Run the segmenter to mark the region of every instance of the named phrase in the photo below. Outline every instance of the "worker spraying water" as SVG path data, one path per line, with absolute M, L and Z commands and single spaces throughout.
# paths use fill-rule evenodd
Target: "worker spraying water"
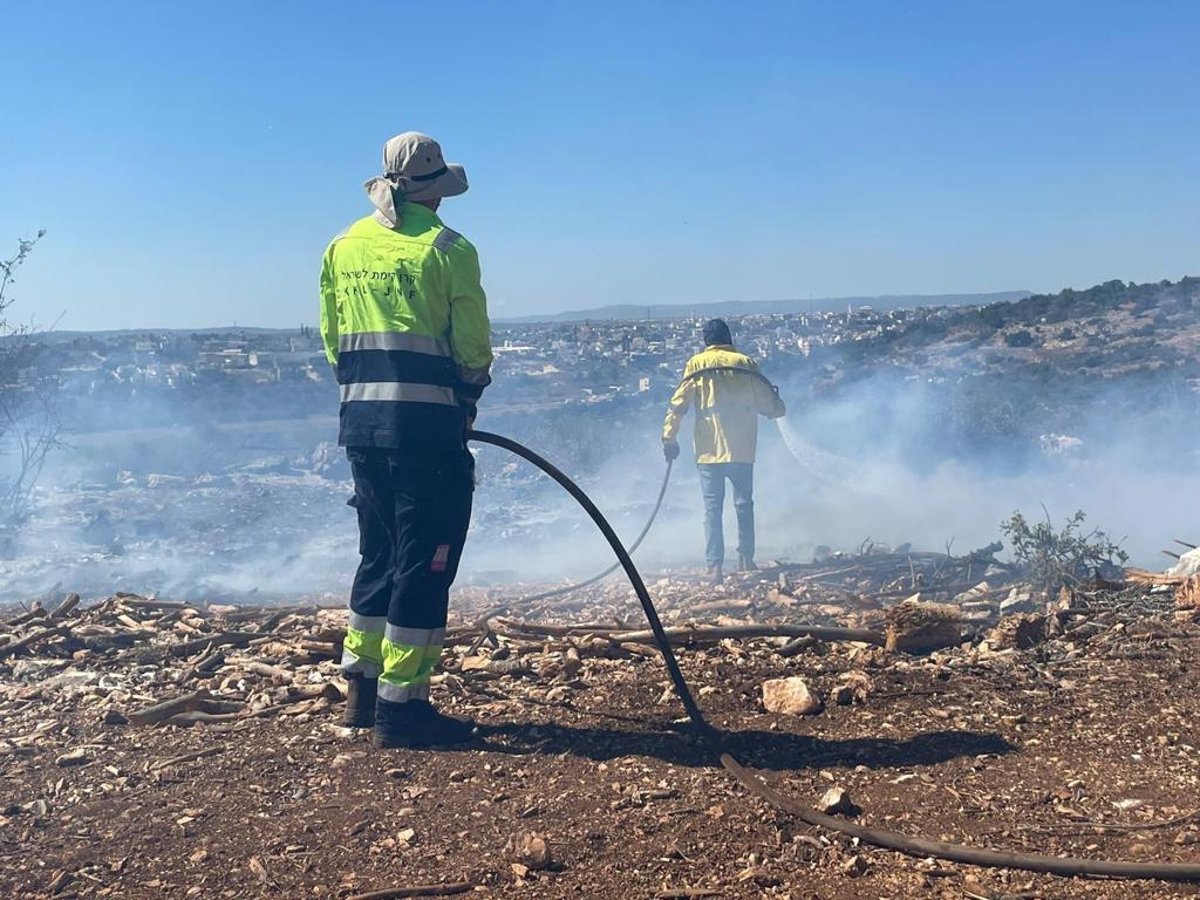
M 685 366 L 684 375 L 669 404 L 662 435 L 664 457 L 671 462 L 680 455 L 677 435 L 688 407 L 695 407 L 693 441 L 705 512 L 705 555 L 707 572 L 714 584 L 722 581 L 725 551 L 722 517 L 726 479 L 732 484 L 738 535 L 738 569 L 742 571 L 756 569 L 753 476 L 757 447 L 757 419 L 759 415 L 774 419 L 784 416 L 787 409 L 777 390 L 759 371 L 755 361 L 735 348 L 729 326 L 723 319 L 712 319 L 703 327 L 704 349 L 692 357 Z

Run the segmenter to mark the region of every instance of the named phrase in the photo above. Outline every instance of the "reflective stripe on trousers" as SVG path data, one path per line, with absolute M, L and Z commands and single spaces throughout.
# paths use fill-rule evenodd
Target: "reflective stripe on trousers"
M 429 683 L 433 671 L 440 659 L 445 632 L 444 628 L 426 629 L 390 625 L 386 626 L 382 642 L 383 671 L 380 677 L 379 698 L 392 702 L 406 702 L 411 699 L 428 699 Z
M 386 616 L 366 616 L 351 611 L 346 636 L 343 641 L 342 670 L 345 674 L 360 674 L 369 678 L 377 678 L 383 673 L 383 662 L 382 643 L 387 625 Z

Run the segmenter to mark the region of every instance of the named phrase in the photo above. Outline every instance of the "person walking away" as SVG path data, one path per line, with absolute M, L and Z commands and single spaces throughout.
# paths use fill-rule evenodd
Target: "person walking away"
M 451 587 L 460 561 L 471 515 L 474 466 L 465 442 L 492 365 L 490 327 L 476 250 L 463 236 L 444 225 L 436 213 L 442 199 L 464 193 L 469 185 L 462 166 L 444 163 L 441 146 L 427 135 L 409 131 L 387 140 L 383 153 L 383 174 L 364 183 L 375 212 L 355 222 L 327 247 L 320 276 L 321 331 L 327 357 L 335 368 L 340 394 L 339 444 L 345 447 L 352 471 L 361 560 L 351 588 L 349 625 L 343 647 L 342 668 L 350 683 L 344 722 L 351 727 L 373 727 L 376 747 L 425 746 L 469 741 L 474 724 L 437 712 L 428 700 L 431 674 L 440 659 Z
M 729 327 L 723 319 L 712 319 L 703 326 L 704 350 L 691 358 L 685 366 L 684 377 L 669 403 L 662 435 L 664 456 L 669 462 L 680 455 L 677 435 L 688 407 L 695 405 L 693 440 L 704 505 L 707 571 L 715 584 L 722 580 L 725 550 L 722 519 L 726 478 L 731 483 L 738 530 L 738 569 L 743 571 L 756 569 L 753 491 L 753 472 L 757 443 L 757 417 L 779 418 L 787 411 L 776 389 L 761 375 L 754 360 L 734 348 Z

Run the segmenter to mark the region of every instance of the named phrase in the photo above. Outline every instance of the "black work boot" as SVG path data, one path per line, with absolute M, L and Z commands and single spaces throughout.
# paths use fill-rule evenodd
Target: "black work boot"
M 457 744 L 472 740 L 476 725 L 474 721 L 466 717 L 457 717 L 444 714 L 436 710 L 429 700 L 412 700 L 409 705 L 413 708 L 414 728 L 411 746 L 415 747 Z
M 378 679 L 367 677 L 359 673 L 348 675 L 347 699 L 343 720 L 345 726 L 353 728 L 370 728 L 375 725 Z
M 444 715 L 435 710 L 428 700 L 413 700 L 403 703 L 378 700 L 373 744 L 379 749 L 400 748 L 419 748 L 458 744 L 471 740 L 475 725 L 472 721 Z

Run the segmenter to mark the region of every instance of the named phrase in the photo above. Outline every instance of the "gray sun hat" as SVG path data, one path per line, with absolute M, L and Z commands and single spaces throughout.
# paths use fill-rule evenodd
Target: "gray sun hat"
M 363 184 L 367 194 L 383 220 L 392 228 L 400 222 L 396 204 L 406 201 L 415 202 L 455 196 L 464 193 L 469 187 L 465 170 L 460 164 L 445 163 L 440 145 L 432 138 L 418 132 L 406 132 L 387 140 L 383 150 L 383 175 L 369 179 Z

